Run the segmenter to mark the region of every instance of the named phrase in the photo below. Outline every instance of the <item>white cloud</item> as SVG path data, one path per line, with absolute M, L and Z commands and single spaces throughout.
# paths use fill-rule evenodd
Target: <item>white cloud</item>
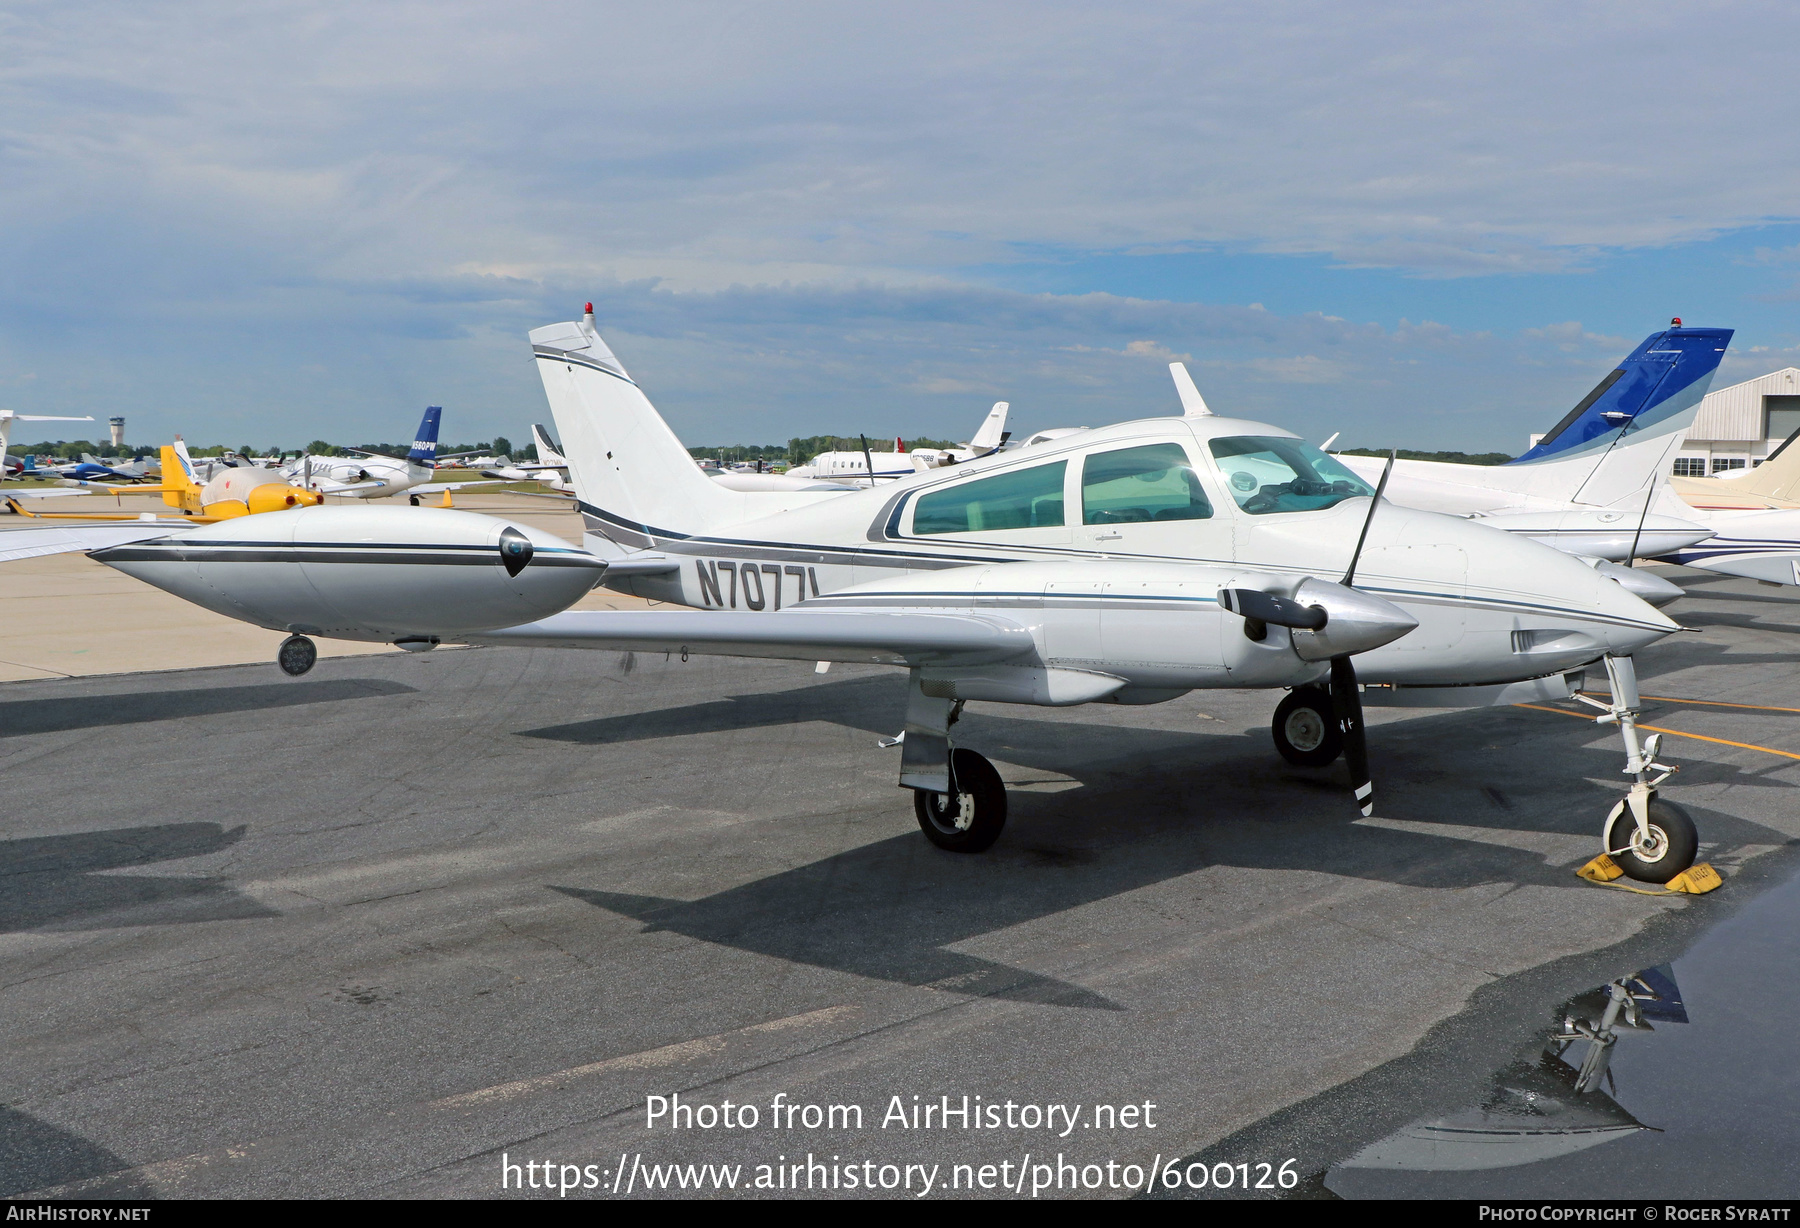
M 1324 359 L 1310 355 L 1273 358 L 1254 358 L 1247 365 L 1263 378 L 1276 382 L 1298 384 L 1321 384 L 1342 382 L 1350 370 L 1347 364 Z

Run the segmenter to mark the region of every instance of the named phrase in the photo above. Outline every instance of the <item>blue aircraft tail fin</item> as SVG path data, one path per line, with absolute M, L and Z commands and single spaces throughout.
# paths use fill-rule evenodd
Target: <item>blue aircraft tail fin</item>
M 1734 333 L 1731 329 L 1674 327 L 1654 333 L 1635 349 L 1533 447 L 1509 464 L 1522 464 L 1601 454 L 1625 437 L 1654 435 L 1688 428 Z
M 409 461 L 422 464 L 430 465 L 435 461 L 438 444 L 440 420 L 442 411 L 441 407 L 432 406 L 426 409 L 408 456 Z

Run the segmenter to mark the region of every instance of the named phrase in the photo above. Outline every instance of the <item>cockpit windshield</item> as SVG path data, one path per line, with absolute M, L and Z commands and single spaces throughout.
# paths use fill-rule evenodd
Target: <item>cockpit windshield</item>
M 1209 446 L 1225 477 L 1227 487 L 1240 508 L 1252 515 L 1317 510 L 1333 506 L 1347 498 L 1373 495 L 1373 490 L 1340 462 L 1303 441 L 1294 438 L 1245 436 L 1212 439 Z

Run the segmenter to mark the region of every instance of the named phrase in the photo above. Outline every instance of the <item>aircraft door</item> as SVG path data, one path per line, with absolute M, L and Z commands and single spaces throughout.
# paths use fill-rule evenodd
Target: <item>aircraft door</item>
M 1168 441 L 1097 451 L 1083 458 L 1076 509 L 1078 544 L 1085 549 L 1112 556 L 1229 563 L 1233 556 L 1230 515 L 1219 513 L 1198 469 L 1181 443 Z

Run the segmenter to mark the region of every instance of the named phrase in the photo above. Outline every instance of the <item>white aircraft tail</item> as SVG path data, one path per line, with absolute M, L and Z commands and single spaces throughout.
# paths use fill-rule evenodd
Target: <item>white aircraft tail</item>
M 568 468 L 568 461 L 561 448 L 550 436 L 546 427 L 541 424 L 533 424 L 533 437 L 539 464 Z
M 806 493 L 730 490 L 706 476 L 594 328 L 591 307 L 584 319 L 531 330 L 530 339 L 588 532 L 631 549 L 654 547 L 670 540 L 709 533 L 727 525 L 772 514 L 807 501 Z
M 991 450 L 1000 446 L 1006 438 L 1005 426 L 1009 410 L 1009 402 L 996 402 L 979 429 L 969 442 L 969 446 L 972 450 L 981 451 Z

